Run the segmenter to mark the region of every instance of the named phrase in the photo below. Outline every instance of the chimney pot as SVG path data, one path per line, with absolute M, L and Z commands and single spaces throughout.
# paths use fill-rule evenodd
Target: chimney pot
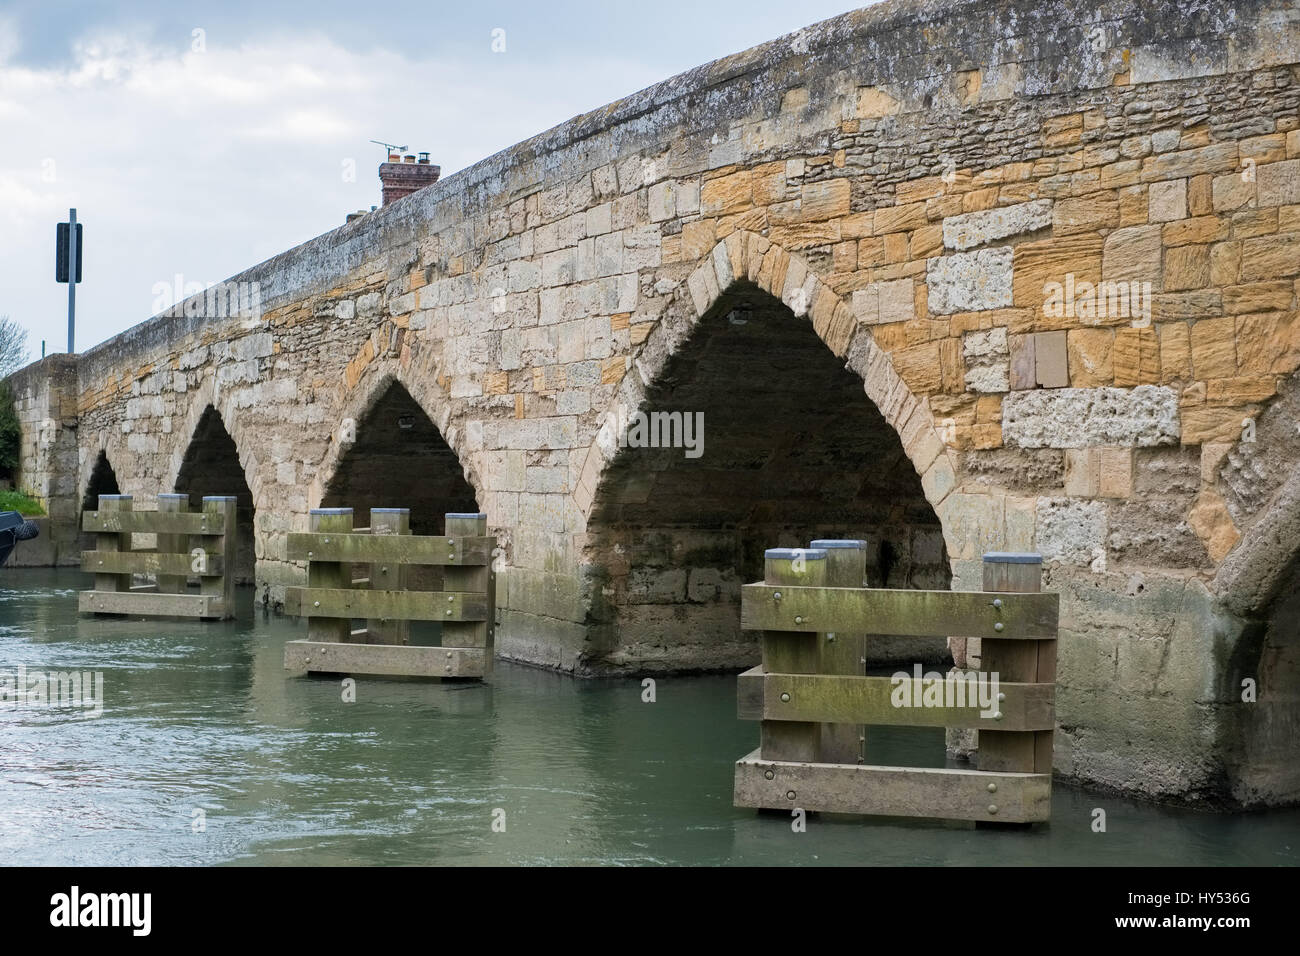
M 408 154 L 403 157 L 403 161 L 406 163 L 413 164 L 416 162 L 416 156 L 413 154 Z
M 419 164 L 426 165 L 430 163 L 430 154 L 427 152 L 420 152 L 418 162 Z

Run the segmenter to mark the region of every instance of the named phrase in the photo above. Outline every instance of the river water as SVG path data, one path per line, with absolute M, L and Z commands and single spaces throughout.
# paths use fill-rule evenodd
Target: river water
M 1300 864 L 1300 810 L 1224 815 L 1156 807 L 1056 784 L 1051 825 L 1026 831 L 992 830 L 924 823 L 814 816 L 796 833 L 789 817 L 734 809 L 731 804 L 732 762 L 757 746 L 757 726 L 735 718 L 735 677 L 661 677 L 648 704 L 638 680 L 586 681 L 502 663 L 488 685 L 360 678 L 354 703 L 344 703 L 340 679 L 285 677 L 282 644 L 305 633 L 305 624 L 255 613 L 248 589 L 237 621 L 209 623 L 78 617 L 76 591 L 90 580 L 74 570 L 8 569 L 0 572 L 0 673 L 85 670 L 104 674 L 103 714 L 63 707 L 0 706 L 0 864 L 701 864 L 716 865 L 937 864 Z M 942 731 L 874 731 L 872 762 L 942 766 Z M 1093 832 L 1094 808 L 1106 812 L 1106 833 Z

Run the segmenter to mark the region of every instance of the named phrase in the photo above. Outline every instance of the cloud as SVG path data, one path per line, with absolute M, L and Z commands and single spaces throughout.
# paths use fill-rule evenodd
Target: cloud
M 30 328 L 36 350 L 45 337 L 52 352 L 64 348 L 67 288 L 53 283 L 54 227 L 75 206 L 85 227 L 85 278 L 78 290 L 78 347 L 82 350 L 151 316 L 154 285 L 182 273 L 187 281 L 216 282 L 343 223 L 348 212 L 380 202 L 376 168 L 384 152 L 368 140 L 395 140 L 415 151 L 428 150 L 445 176 L 521 140 L 701 62 L 782 32 L 755 15 L 745 28 L 764 32 L 738 40 L 725 10 L 708 13 L 720 26 L 714 35 L 703 22 L 679 43 L 650 44 L 629 24 L 574 24 L 589 33 L 605 30 L 617 43 L 568 38 L 565 23 L 547 19 L 545 32 L 511 27 L 508 54 L 491 54 L 489 24 L 473 27 L 474 43 L 422 40 L 420 30 L 402 31 L 394 49 L 369 42 L 359 22 L 372 22 L 375 11 L 362 9 L 355 35 L 302 28 L 300 21 L 246 23 L 240 33 L 215 24 L 196 46 L 187 27 L 92 22 L 63 55 L 51 55 L 50 31 L 33 27 L 36 57 L 24 61 L 23 37 L 0 17 L 0 310 Z M 791 28 L 813 13 L 773 3 Z M 701 53 L 700 37 L 710 37 L 716 48 Z
M 303 36 L 227 49 L 209 42 L 205 53 L 160 50 L 111 33 L 77 44 L 73 63 L 59 68 L 0 66 L 0 112 L 7 133 L 0 149 L 0 261 L 5 262 L 0 308 L 31 329 L 34 344 L 47 337 L 51 351 L 63 348 L 66 288 L 52 283 L 53 227 L 75 206 L 86 230 L 85 279 L 78 291 L 78 347 L 82 349 L 151 316 L 154 284 L 182 272 L 188 281 L 215 282 L 342 223 L 347 213 L 379 202 L 376 168 L 384 153 L 368 140 L 397 137 L 413 150 L 428 149 L 446 174 L 568 118 L 577 111 L 561 92 L 567 84 L 501 58 L 488 66 L 449 59 L 418 61 L 388 51 L 352 52 L 321 36 Z M 619 95 L 657 79 L 652 70 L 621 63 Z M 345 180 L 346 160 L 352 160 L 356 181 Z

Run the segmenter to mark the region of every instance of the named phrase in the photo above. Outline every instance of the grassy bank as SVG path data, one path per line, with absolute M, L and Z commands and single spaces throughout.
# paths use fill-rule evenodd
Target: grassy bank
M 0 511 L 17 511 L 26 516 L 41 516 L 46 513 L 40 503 L 31 497 L 19 491 L 7 490 L 9 491 L 0 491 Z

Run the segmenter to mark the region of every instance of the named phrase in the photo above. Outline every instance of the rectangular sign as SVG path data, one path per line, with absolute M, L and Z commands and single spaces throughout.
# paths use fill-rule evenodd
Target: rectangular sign
M 68 282 L 69 265 L 68 261 L 69 245 L 68 239 L 69 233 L 69 223 L 58 223 L 56 231 L 56 281 L 60 283 Z M 83 225 L 79 222 L 76 227 L 76 282 L 81 283 L 83 270 Z

